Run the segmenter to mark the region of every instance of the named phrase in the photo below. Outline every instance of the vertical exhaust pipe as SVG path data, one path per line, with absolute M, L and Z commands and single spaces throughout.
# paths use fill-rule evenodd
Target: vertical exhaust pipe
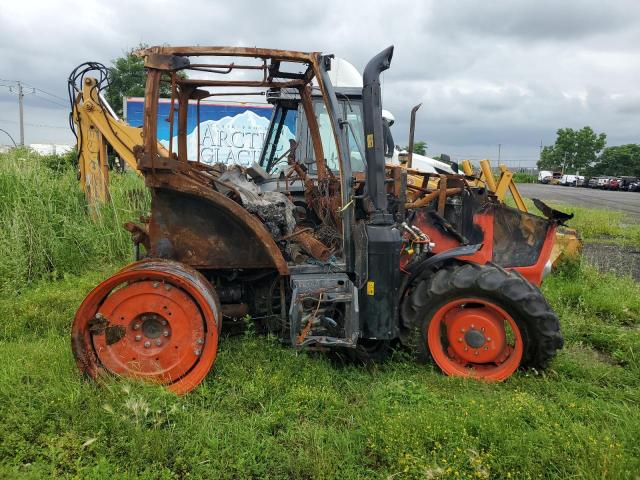
M 407 168 L 412 168 L 412 162 L 414 143 L 416 116 L 417 110 L 421 107 L 422 103 L 414 106 L 411 111 L 410 129 L 409 138 L 409 147 L 407 163 Z
M 366 176 L 367 194 L 372 202 L 374 209 L 371 219 L 372 223 L 389 223 L 385 216 L 387 209 L 387 198 L 385 188 L 385 171 L 384 142 L 382 116 L 382 106 L 380 82 L 380 74 L 390 67 L 394 47 L 390 46 L 373 57 L 367 64 L 364 70 L 362 95 L 363 99 L 363 120 L 365 135 L 365 155 L 367 163 Z

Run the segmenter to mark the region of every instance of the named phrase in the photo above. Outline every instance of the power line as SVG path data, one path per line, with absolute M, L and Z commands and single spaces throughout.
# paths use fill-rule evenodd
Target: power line
M 54 101 L 42 96 L 36 94 L 35 96 L 41 100 L 43 100 L 50 103 L 61 107 L 67 109 L 69 109 L 69 105 L 67 104 L 63 104 L 59 102 Z
M 41 95 L 38 95 L 37 92 L 42 90 L 33 87 L 29 87 L 32 89 L 31 95 L 32 94 L 36 97 L 42 100 L 58 106 L 62 108 L 68 109 L 69 107 L 68 103 L 61 103 L 50 99 Z M 13 89 L 17 88 L 17 86 L 1 85 L 0 86 L 0 87 L 4 87 L 10 89 L 8 90 L 13 91 Z M 22 84 L 25 85 L 27 84 Z
M 0 82 L 5 82 L 5 84 L 0 84 L 1 87 L 8 88 L 10 92 L 18 95 L 19 107 L 19 122 L 15 122 L 2 120 L 9 123 L 19 123 L 20 135 L 20 145 L 24 146 L 24 129 L 25 125 L 24 118 L 24 99 L 25 95 L 32 94 L 40 99 L 64 109 L 69 108 L 65 99 L 57 95 L 24 82 L 18 80 L 0 79 Z M 61 129 L 65 127 L 54 125 L 42 124 L 26 123 L 26 125 L 38 128 L 46 128 Z M 26 86 L 32 91 L 25 91 L 24 86 Z M 61 103 L 53 99 L 59 100 L 66 103 Z M 12 84 L 7 86 L 6 82 Z
M 33 87 L 33 86 L 26 83 L 24 84 L 35 89 L 35 90 L 50 96 L 54 98 L 58 99 L 64 102 L 68 102 L 68 99 L 66 99 L 57 95 L 51 93 L 37 87 Z
M 17 147 L 17 145 L 15 141 L 11 135 L 5 130 L 0 128 L 0 132 L 4 132 L 11 140 L 13 143 L 14 147 Z

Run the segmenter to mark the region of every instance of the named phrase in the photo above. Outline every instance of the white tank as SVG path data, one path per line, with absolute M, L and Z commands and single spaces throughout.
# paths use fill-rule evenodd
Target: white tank
M 349 87 L 354 88 L 363 88 L 363 82 L 362 77 L 358 69 L 349 62 L 344 59 L 335 56 L 331 61 L 331 68 L 328 73 L 331 82 L 334 87 L 341 87 L 345 88 Z M 315 78 L 313 83 L 316 84 Z
M 349 62 L 341 58 L 337 57 L 333 59 L 332 58 L 331 69 L 328 73 L 332 84 L 336 87 L 348 87 L 363 88 L 363 82 L 362 77 L 358 69 Z

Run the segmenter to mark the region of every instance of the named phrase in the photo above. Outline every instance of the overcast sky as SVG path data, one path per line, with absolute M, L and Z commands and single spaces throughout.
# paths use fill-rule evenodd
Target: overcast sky
M 18 80 L 65 99 L 68 73 L 80 63 L 92 59 L 106 64 L 140 42 L 151 44 L 256 46 L 333 53 L 350 61 L 361 71 L 371 56 L 390 44 L 396 45 L 391 68 L 384 76 L 384 104 L 397 117 L 394 134 L 398 143 L 406 144 L 410 107 L 421 101 L 416 138 L 427 140 L 431 156 L 445 151 L 457 158 L 497 158 L 498 144 L 502 144 L 502 159 L 513 165 L 534 163 L 538 156 L 540 142 L 552 144 L 557 128 L 590 126 L 608 134 L 608 144 L 640 143 L 640 1 L 485 1 L 345 1 L 252 1 L 56 0 L 42 1 L 25 0 L 0 3 L 0 85 L 10 85 L 4 80 Z M 25 98 L 26 143 L 71 143 L 73 139 L 67 127 L 67 102 L 39 91 Z M 18 99 L 5 87 L 0 87 L 0 126 L 18 139 Z M 8 138 L 0 131 L 0 144 L 8 144 Z

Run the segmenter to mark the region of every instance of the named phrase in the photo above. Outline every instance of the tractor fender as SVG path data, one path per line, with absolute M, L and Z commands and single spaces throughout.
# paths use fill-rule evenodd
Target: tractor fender
M 158 173 L 146 176 L 146 182 L 151 191 L 152 202 L 149 232 L 151 252 L 150 257 L 173 259 L 199 269 L 275 268 L 282 275 L 288 275 L 288 266 L 273 238 L 262 222 L 236 202 L 216 191 L 184 175 Z

